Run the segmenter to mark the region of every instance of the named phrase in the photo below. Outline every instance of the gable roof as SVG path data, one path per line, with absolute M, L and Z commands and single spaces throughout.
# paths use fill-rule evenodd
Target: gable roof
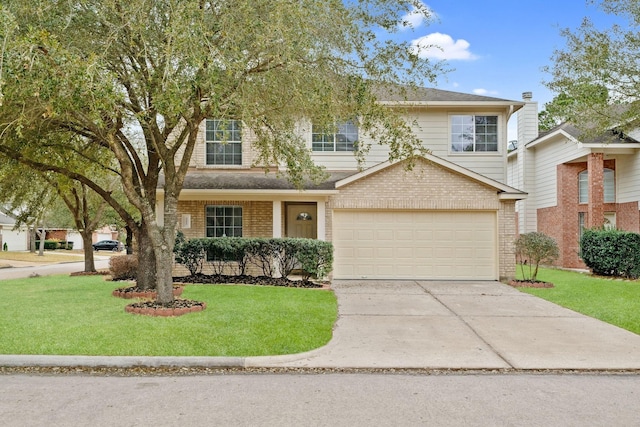
M 640 142 L 629 136 L 611 130 L 604 132 L 600 135 L 596 136 L 589 136 L 583 137 L 584 133 L 578 127 L 573 124 L 568 122 L 564 122 L 548 131 L 540 133 L 538 137 L 524 145 L 529 148 L 542 144 L 551 140 L 558 136 L 563 136 L 573 142 L 589 146 L 594 145 L 604 148 L 609 147 L 614 147 L 619 148 L 621 143 L 624 146 L 638 148 L 635 146 L 639 146 Z
M 456 164 L 434 155 L 428 154 L 419 157 L 460 175 L 496 190 L 499 195 L 500 199 L 508 199 L 521 200 L 527 198 L 527 193 L 492 179 Z M 388 168 L 400 162 L 396 162 L 386 161 L 336 182 L 335 188 L 338 189 L 359 180 Z

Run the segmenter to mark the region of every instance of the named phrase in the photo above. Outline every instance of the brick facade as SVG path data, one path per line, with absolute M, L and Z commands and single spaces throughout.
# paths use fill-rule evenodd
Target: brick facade
M 333 209 L 410 210 L 480 211 L 495 211 L 496 218 L 497 246 L 495 255 L 498 269 L 497 274 L 502 281 L 512 278 L 515 273 L 515 264 L 514 241 L 516 234 L 515 200 L 500 200 L 496 189 L 434 163 L 425 160 L 419 162 L 412 171 L 405 170 L 402 164 L 393 165 L 339 188 L 339 193 L 328 197 L 325 212 L 325 239 L 332 241 L 333 219 Z M 179 218 L 178 227 L 187 238 L 204 237 L 206 233 L 205 208 L 209 205 L 231 205 L 243 207 L 243 237 L 271 237 L 273 233 L 273 203 L 269 201 L 236 201 L 232 200 L 202 200 L 180 201 L 178 205 Z M 180 218 L 182 214 L 190 214 L 191 228 L 182 229 Z M 282 214 L 282 230 L 285 230 L 286 202 L 281 205 Z M 176 266 L 174 273 L 179 275 L 188 273 L 180 266 Z
M 615 160 L 604 160 L 601 153 L 591 153 L 587 162 L 580 162 L 557 165 L 557 205 L 552 207 L 537 209 L 538 231 L 555 239 L 560 248 L 560 255 L 554 264 L 567 268 L 587 268 L 579 256 L 580 223 L 579 218 L 581 214 L 584 218 L 584 226 L 587 228 L 604 226 L 605 213 L 616 213 L 616 228 L 623 230 L 636 232 L 640 232 L 640 213 L 638 209 L 638 202 L 622 203 L 604 203 L 604 169 L 610 169 L 615 171 Z M 589 194 L 588 203 L 579 203 L 579 174 L 588 169 L 588 188 Z
M 500 280 L 507 280 L 515 276 L 515 254 L 513 246 L 516 234 L 516 224 L 515 201 L 510 200 L 500 201 L 496 190 L 445 168 L 425 160 L 419 162 L 412 171 L 405 170 L 401 164 L 396 164 L 341 188 L 339 194 L 330 197 L 327 204 L 326 217 L 327 240 L 332 240 L 332 213 L 334 209 L 411 210 L 448 210 L 495 211 L 497 219 L 498 245 L 497 251 L 498 273 Z

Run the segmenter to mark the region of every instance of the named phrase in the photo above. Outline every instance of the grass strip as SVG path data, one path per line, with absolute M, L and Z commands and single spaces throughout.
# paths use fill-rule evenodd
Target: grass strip
M 253 356 L 289 354 L 307 351 L 322 346 L 330 340 L 337 315 L 337 304 L 334 293 L 324 290 L 254 286 L 188 285 L 181 297 L 207 302 L 206 311 L 173 318 L 151 317 L 124 313 L 124 307 L 134 301 L 121 299 L 111 296 L 112 289 L 125 286 L 121 283 L 105 282 L 101 276 L 49 276 L 36 278 L 0 281 L 0 354 L 160 356 Z
M 546 268 L 541 268 L 538 275 L 538 280 L 554 283 L 555 287 L 546 289 L 528 288 L 518 288 L 523 292 L 531 294 L 570 309 L 631 331 L 640 335 L 640 281 L 626 280 L 600 277 L 578 272 Z

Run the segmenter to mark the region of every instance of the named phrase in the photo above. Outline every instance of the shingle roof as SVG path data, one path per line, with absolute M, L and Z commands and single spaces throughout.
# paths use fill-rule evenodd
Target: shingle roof
M 540 133 L 538 137 L 527 144 L 530 144 L 546 136 L 562 130 L 581 142 L 587 144 L 597 144 L 620 143 L 638 143 L 638 141 L 625 134 L 621 134 L 611 130 L 605 132 L 600 135 L 596 136 L 589 135 L 585 137 L 584 132 L 570 122 L 565 122 L 547 131 Z
M 433 88 L 415 87 L 417 88 L 395 89 L 390 89 L 380 88 L 375 91 L 380 101 L 393 101 L 426 102 L 430 101 L 437 102 L 493 102 L 521 104 L 524 102 L 486 96 L 450 91 Z
M 262 171 L 239 172 L 223 171 L 190 171 L 185 178 L 183 189 L 246 190 L 298 190 L 289 180 L 284 177 L 278 177 L 273 173 L 266 173 Z M 329 178 L 324 182 L 317 184 L 309 182 L 304 185 L 304 190 L 334 190 L 336 182 L 358 172 L 356 171 L 349 171 L 345 172 L 330 172 Z M 161 176 L 158 181 L 158 188 L 163 188 L 164 184 L 164 176 Z

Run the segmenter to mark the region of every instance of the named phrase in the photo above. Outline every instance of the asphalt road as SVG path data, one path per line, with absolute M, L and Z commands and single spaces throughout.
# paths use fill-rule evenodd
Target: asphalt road
M 512 374 L 458 375 L 370 374 L 275 374 L 271 373 L 168 377 L 124 377 L 0 375 L 0 417 L 4 426 L 204 426 L 415 426 L 419 425 L 456 426 L 640 426 L 640 413 L 637 406 L 640 395 L 640 375 L 518 375 Z

